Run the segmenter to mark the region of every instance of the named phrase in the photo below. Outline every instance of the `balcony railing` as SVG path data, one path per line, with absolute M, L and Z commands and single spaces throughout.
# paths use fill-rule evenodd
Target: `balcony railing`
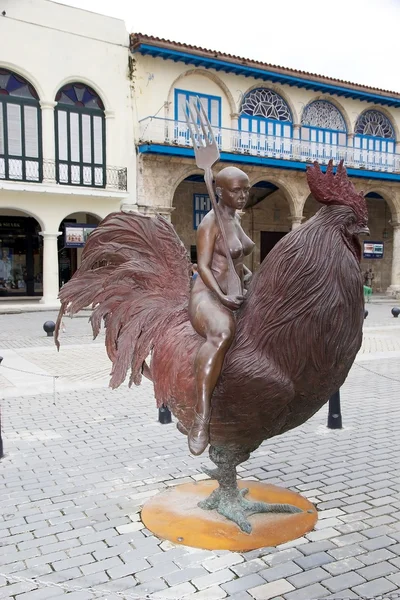
M 220 150 L 224 152 L 308 163 L 316 160 L 324 165 L 332 158 L 335 164 L 344 159 L 344 164 L 350 168 L 396 173 L 400 172 L 400 154 L 381 152 L 347 146 L 333 145 L 316 142 L 312 142 L 291 138 L 279 137 L 224 128 L 214 128 L 213 131 Z M 192 147 L 192 143 L 188 128 L 185 122 L 155 117 L 148 117 L 140 121 L 139 144 L 161 144 L 169 146 Z
M 45 183 L 43 184 L 56 183 L 63 185 L 70 185 L 87 188 L 94 188 L 107 189 L 115 191 L 127 191 L 127 169 L 113 166 L 97 166 L 61 163 L 57 164 L 55 160 L 44 160 L 40 161 L 36 160 L 6 157 L 0 156 L 0 180 L 6 180 L 16 182 Z

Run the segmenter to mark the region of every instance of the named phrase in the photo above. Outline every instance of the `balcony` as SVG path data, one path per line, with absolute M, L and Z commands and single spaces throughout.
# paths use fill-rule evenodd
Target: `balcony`
M 53 160 L 45 160 L 41 161 L 17 157 L 8 157 L 0 156 L 0 180 L 20 182 L 67 185 L 76 187 L 104 189 L 123 192 L 127 192 L 127 169 L 113 166 L 88 165 L 77 163 L 57 162 Z
M 310 142 L 292 138 L 276 137 L 263 134 L 245 132 L 231 129 L 213 127 L 214 135 L 219 147 L 221 154 L 225 153 L 237 156 L 221 157 L 226 159 L 251 162 L 251 157 L 262 159 L 261 163 L 271 166 L 277 166 L 304 169 L 306 163 L 317 161 L 321 164 L 327 164 L 331 158 L 336 165 L 342 159 L 350 174 L 361 175 L 363 171 L 368 171 L 370 177 L 372 172 L 392 174 L 397 179 L 396 175 L 400 175 L 400 155 L 346 146 L 332 145 L 316 142 Z M 163 150 L 160 146 L 165 148 L 165 153 L 178 154 L 180 148 L 182 155 L 192 155 L 192 143 L 186 122 L 177 121 L 155 117 L 147 117 L 139 122 L 140 127 L 139 146 L 157 146 L 159 151 Z M 288 161 L 286 165 L 280 161 Z M 350 172 L 357 169 L 358 173 Z

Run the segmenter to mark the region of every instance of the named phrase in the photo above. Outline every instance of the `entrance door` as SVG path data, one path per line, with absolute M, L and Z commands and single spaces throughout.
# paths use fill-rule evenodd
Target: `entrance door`
M 260 264 L 267 255 L 277 243 L 281 238 L 285 236 L 287 232 L 275 232 L 264 231 L 260 232 L 261 236 L 260 242 Z

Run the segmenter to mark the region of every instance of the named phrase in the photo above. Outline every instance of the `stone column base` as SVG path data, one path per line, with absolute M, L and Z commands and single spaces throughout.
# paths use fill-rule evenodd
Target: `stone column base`
M 388 296 L 398 299 L 400 299 L 400 285 L 390 285 L 387 290 L 386 293 Z

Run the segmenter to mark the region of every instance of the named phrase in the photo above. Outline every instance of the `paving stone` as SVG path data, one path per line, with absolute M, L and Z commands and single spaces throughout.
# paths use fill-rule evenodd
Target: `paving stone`
M 359 574 L 368 581 L 380 577 L 384 577 L 393 574 L 397 572 L 397 568 L 392 564 L 386 561 L 381 562 L 358 569 L 357 572 Z
M 260 576 L 264 578 L 268 582 L 276 580 L 285 578 L 302 572 L 302 569 L 296 563 L 292 561 L 287 561 L 289 562 L 282 563 L 273 567 L 270 567 L 259 572 Z
M 200 566 L 195 567 L 189 567 L 183 570 L 178 570 L 165 575 L 164 578 L 170 586 L 173 586 L 182 583 L 186 581 L 191 581 L 195 578 L 209 575 L 208 574 L 208 571 Z
M 246 591 L 254 587 L 265 584 L 265 580 L 257 574 L 252 574 L 234 580 L 227 583 L 221 585 L 222 589 L 224 589 L 228 594 L 228 595 L 243 591 Z
M 235 573 L 229 569 L 222 569 L 206 575 L 199 577 L 194 577 L 191 582 L 198 590 L 202 590 L 209 587 L 222 584 L 228 582 L 232 580 L 236 577 Z
M 394 558 L 396 554 L 385 548 L 380 549 L 365 553 L 358 556 L 358 560 L 366 565 L 370 565 Z
M 281 594 L 285 594 L 290 591 L 294 589 L 294 586 L 284 579 L 280 579 L 272 582 L 248 589 L 248 593 L 256 600 L 268 600 L 277 596 Z
M 370 551 L 385 548 L 396 543 L 395 540 L 387 536 L 378 536 L 380 537 L 370 539 L 360 543 L 363 547 Z
M 218 558 L 208 559 L 202 563 L 203 565 L 208 571 L 213 572 L 217 571 L 221 569 L 235 565 L 244 561 L 244 559 L 241 555 L 236 553 L 232 553 Z
M 162 600 L 175 600 L 183 598 L 197 591 L 192 584 L 188 582 L 179 585 L 173 586 L 153 594 L 154 599 L 158 598 Z M 138 588 L 135 588 L 136 593 Z
M 334 558 L 325 552 L 317 552 L 319 553 L 314 553 L 308 556 L 297 558 L 295 559 L 295 563 L 303 569 L 309 569 L 325 565 L 334 561 Z
M 185 600 L 219 600 L 227 597 L 227 593 L 223 589 L 218 586 L 213 586 L 215 587 L 210 587 L 205 590 L 201 591 L 197 591 L 193 594 L 185 596 Z M 250 596 L 244 592 L 243 593 L 236 595 L 230 597 L 231 600 L 245 600 L 245 593 L 248 599 L 251 600 L 251 596 Z M 239 597 L 242 595 L 242 598 Z
M 309 586 L 315 583 L 317 583 L 331 576 L 323 569 L 319 567 L 313 569 L 308 570 L 296 575 L 288 577 L 288 581 L 298 588 L 305 586 Z
M 285 594 L 285 600 L 318 600 L 326 596 L 330 593 L 327 589 L 317 582 L 316 584 L 305 587 Z
M 326 587 L 332 592 L 338 592 L 345 589 L 361 584 L 365 582 L 365 578 L 358 574 L 353 572 L 348 572 L 325 580 L 323 584 Z
M 359 559 L 354 557 L 349 557 L 351 558 L 346 558 L 341 560 L 332 562 L 324 565 L 324 569 L 328 571 L 333 576 L 341 575 L 341 574 L 358 569 L 363 567 L 363 563 Z
M 367 598 L 374 598 L 379 595 L 383 595 L 384 594 L 398 589 L 397 585 L 385 578 L 379 578 L 371 581 L 354 587 L 353 591 L 361 596 L 365 596 Z

